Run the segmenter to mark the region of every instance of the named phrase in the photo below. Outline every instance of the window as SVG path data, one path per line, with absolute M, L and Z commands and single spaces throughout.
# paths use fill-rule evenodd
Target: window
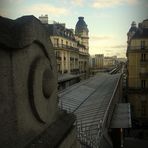
M 146 101 L 142 101 L 141 104 L 141 116 L 146 116 Z
M 146 55 L 147 54 L 143 53 L 141 55 L 141 61 L 146 61 Z
M 59 45 L 59 39 L 58 38 L 54 38 L 54 43 L 56 47 Z
M 145 41 L 142 40 L 141 43 L 141 49 L 145 49 Z
M 68 46 L 68 41 L 66 41 L 66 46 Z
M 61 39 L 61 44 L 63 48 L 63 39 Z
M 141 80 L 141 88 L 143 88 L 143 90 L 146 86 L 146 80 Z

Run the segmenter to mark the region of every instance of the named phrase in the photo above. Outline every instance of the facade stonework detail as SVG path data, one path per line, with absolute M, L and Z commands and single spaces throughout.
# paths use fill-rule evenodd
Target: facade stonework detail
M 0 68 L 1 66 L 0 75 L 0 121 L 0 148 L 37 148 L 41 147 L 43 148 L 48 147 L 53 148 L 57 147 L 62 147 L 62 143 L 68 144 L 70 148 L 73 144 L 77 145 L 75 130 L 73 124 L 75 121 L 75 117 L 73 114 L 69 114 L 63 111 L 59 110 L 58 106 L 57 87 L 57 77 L 56 60 L 51 41 L 48 40 L 48 36 L 46 31 L 44 27 L 39 20 L 32 16 L 24 16 L 15 20 L 11 20 L 6 18 L 0 17 Z M 66 139 L 73 139 L 71 141 Z

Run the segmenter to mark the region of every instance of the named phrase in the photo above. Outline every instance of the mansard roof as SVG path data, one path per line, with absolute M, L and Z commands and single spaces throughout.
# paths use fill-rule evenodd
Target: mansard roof
M 47 30 L 49 34 L 50 35 L 55 36 L 59 36 L 70 39 L 70 40 L 74 40 L 75 42 L 75 37 L 72 29 L 67 29 L 65 26 L 65 24 L 55 23 L 57 24 L 50 24 L 46 25 Z
M 148 28 L 138 28 L 138 29 L 135 34 L 134 33 L 133 39 L 142 38 L 148 38 Z

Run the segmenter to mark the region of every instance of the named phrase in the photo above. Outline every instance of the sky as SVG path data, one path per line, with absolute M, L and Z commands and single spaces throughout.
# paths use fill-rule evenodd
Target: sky
M 103 54 L 106 56 L 112 56 L 116 55 L 119 57 L 126 57 L 127 39 L 127 33 L 131 25 L 132 21 L 135 21 L 137 24 L 148 18 L 148 0 L 0 0 L 0 15 L 8 18 L 15 19 L 24 15 L 33 15 L 38 18 L 42 13 L 43 15 L 48 14 L 49 22 L 55 21 L 61 23 L 66 23 L 66 27 L 75 29 L 76 24 L 79 16 L 83 16 L 85 21 L 88 26 L 89 32 L 89 51 L 90 55 L 99 54 Z

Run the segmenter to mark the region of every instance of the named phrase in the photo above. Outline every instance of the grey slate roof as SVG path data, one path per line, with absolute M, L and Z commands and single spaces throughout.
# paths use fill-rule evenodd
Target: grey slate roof
M 141 28 L 139 28 L 136 32 L 134 36 L 133 35 L 133 39 L 142 38 L 148 38 L 148 28 L 139 29 Z
M 141 23 L 139 23 L 138 28 L 136 26 L 132 26 L 129 31 L 130 32 L 134 31 L 135 33 L 132 38 L 134 39 L 141 38 L 148 38 L 148 19 L 146 20 L 145 20 Z
M 47 24 L 43 25 L 45 26 L 47 31 L 50 36 L 59 36 L 70 39 L 75 41 L 75 39 L 74 34 L 72 30 L 67 28 L 61 24 L 57 23 L 53 24 Z

